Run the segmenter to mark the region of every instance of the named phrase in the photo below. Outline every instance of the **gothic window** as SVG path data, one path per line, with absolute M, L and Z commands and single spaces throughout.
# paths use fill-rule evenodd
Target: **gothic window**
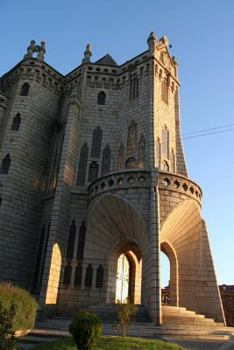
M 105 105 L 106 97 L 106 95 L 104 91 L 100 91 L 97 96 L 97 104 L 100 105 Z
M 169 171 L 169 165 L 167 161 L 165 159 L 163 162 L 163 170 L 165 171 Z
M 143 167 L 144 169 L 145 163 L 145 139 L 143 134 L 142 133 L 141 138 L 139 142 L 138 149 L 138 167 L 142 169 Z
M 175 158 L 175 154 L 173 149 L 171 150 L 170 161 L 171 171 L 174 172 L 176 171 Z
M 77 258 L 78 260 L 82 260 L 83 258 L 84 248 L 85 244 L 86 232 L 86 226 L 85 221 L 82 221 L 82 223 L 79 230 L 79 237 L 77 251 Z
M 69 228 L 69 232 L 68 239 L 67 248 L 66 257 L 72 259 L 73 257 L 74 247 L 76 232 L 76 227 L 75 220 L 73 220 L 72 223 Z
M 127 159 L 125 164 L 125 168 L 128 169 L 138 168 L 137 167 L 136 159 L 133 157 L 131 157 Z
M 17 113 L 15 117 L 13 118 L 11 126 L 11 130 L 18 131 L 20 126 L 21 120 L 21 118 L 20 113 Z
M 98 175 L 98 163 L 94 161 L 90 164 L 89 168 L 88 181 L 91 182 L 95 181 L 97 179 Z
M 20 95 L 23 96 L 27 96 L 29 92 L 30 86 L 28 83 L 24 83 L 21 88 Z
M 128 128 L 128 132 L 127 147 L 127 151 L 130 152 L 135 151 L 137 146 L 137 123 L 136 123 L 133 121 L 132 121 Z
M 168 104 L 168 98 L 169 88 L 167 79 L 165 79 L 162 81 L 161 90 L 162 94 L 160 95 L 162 95 L 162 99 L 164 102 Z
M 130 84 L 129 99 L 132 100 L 138 97 L 139 95 L 139 81 L 136 73 L 130 76 Z
M 169 159 L 169 132 L 166 126 L 165 126 L 162 131 L 162 146 L 161 153 L 162 151 L 162 156 L 168 159 Z
M 120 147 L 118 152 L 117 161 L 117 170 L 125 169 L 124 168 L 124 146 L 122 142 L 121 141 Z
M 8 174 L 10 168 L 11 160 L 10 156 L 8 153 L 2 161 L 1 167 L 0 169 L 0 173 L 3 174 Z
M 102 137 L 102 133 L 103 133 L 101 128 L 99 127 L 101 126 L 97 126 L 94 130 L 93 132 L 92 143 L 91 153 L 91 157 L 99 158 L 100 156 L 101 149 Z
M 71 281 L 71 279 L 72 267 L 70 263 L 68 263 L 65 267 L 64 271 L 63 284 L 66 285 L 70 285 Z
M 156 165 L 159 169 L 161 165 L 161 143 L 159 138 L 158 137 L 156 144 Z
M 102 265 L 99 265 L 98 270 L 97 268 L 96 281 L 96 288 L 103 288 L 104 271 L 104 269 Z
M 86 171 L 87 166 L 88 152 L 88 147 L 86 142 L 85 142 L 82 147 L 80 152 L 80 156 L 78 168 L 77 184 L 78 186 L 82 186 L 85 185 Z
M 111 155 L 111 150 L 108 144 L 107 144 L 105 148 L 103 149 L 102 160 L 102 164 L 101 175 L 105 175 L 106 174 L 110 171 Z
M 76 287 L 80 287 L 82 283 L 82 265 L 83 264 L 79 263 L 76 268 L 75 273 L 75 279 L 74 284 Z
M 93 268 L 91 264 L 88 264 L 90 265 L 86 268 L 85 279 L 85 287 L 91 288 L 92 286 L 93 272 Z

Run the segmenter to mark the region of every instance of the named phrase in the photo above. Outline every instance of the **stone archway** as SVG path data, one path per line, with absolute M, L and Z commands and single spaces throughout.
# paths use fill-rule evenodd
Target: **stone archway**
M 178 290 L 179 284 L 178 263 L 178 261 L 175 250 L 172 246 L 168 241 L 164 240 L 165 241 L 162 241 L 160 245 L 161 247 L 161 251 L 168 257 L 170 264 L 170 272 L 169 293 L 169 305 L 175 306 L 179 306 L 179 288 Z
M 90 205 L 89 211 L 87 231 L 87 237 L 85 246 L 84 263 L 87 264 L 97 265 L 101 264 L 104 269 L 104 281 L 103 290 L 98 292 L 94 289 L 92 292 L 92 296 L 96 303 L 115 303 L 116 299 L 116 286 L 117 264 L 118 259 L 121 254 L 125 254 L 129 262 L 131 271 L 129 285 L 129 297 L 135 303 L 142 303 L 153 317 L 153 310 L 155 310 L 155 305 L 149 300 L 154 300 L 153 295 L 154 291 L 151 287 L 154 277 L 152 271 L 154 263 L 152 259 L 148 228 L 143 218 L 136 208 L 129 201 L 115 195 L 107 194 L 100 197 Z M 141 294 L 141 280 L 144 287 Z

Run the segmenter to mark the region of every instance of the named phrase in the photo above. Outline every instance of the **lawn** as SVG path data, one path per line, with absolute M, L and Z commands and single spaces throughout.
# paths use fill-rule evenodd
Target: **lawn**
M 156 340 L 151 340 L 140 338 L 133 338 L 113 337 L 103 336 L 97 343 L 92 350 L 147 350 L 178 350 L 183 349 L 178 345 Z M 47 344 L 49 343 L 39 346 L 33 347 L 33 350 L 77 350 L 71 338 L 65 338 L 65 339 L 53 343 Z

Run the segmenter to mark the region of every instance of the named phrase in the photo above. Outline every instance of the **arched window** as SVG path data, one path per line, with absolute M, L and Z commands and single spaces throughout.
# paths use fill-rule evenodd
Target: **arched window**
M 21 120 L 21 118 L 20 113 L 17 113 L 15 117 L 14 117 L 12 121 L 11 130 L 18 131 L 20 126 Z
M 104 91 L 100 91 L 97 96 L 97 104 L 100 105 L 105 105 L 106 97 L 106 95 Z
M 10 168 L 11 160 L 10 156 L 8 153 L 2 161 L 1 167 L 0 169 L 0 173 L 3 174 L 8 174 Z
M 85 142 L 82 147 L 80 152 L 80 156 L 78 168 L 77 183 L 78 186 L 82 186 L 85 185 L 86 171 L 87 166 L 88 152 L 88 147 L 86 142 Z
M 169 132 L 166 126 L 165 126 L 162 131 L 162 146 L 161 153 L 162 151 L 162 156 L 168 159 L 169 159 Z
M 29 92 L 30 86 L 28 83 L 24 83 L 21 88 L 20 95 L 23 96 L 27 96 Z
M 98 270 L 97 268 L 96 281 L 96 288 L 103 288 L 104 273 L 104 269 L 102 265 L 99 265 Z
M 98 175 L 98 163 L 94 161 L 90 164 L 89 168 L 88 181 L 91 182 L 95 181 L 97 179 Z
M 82 265 L 83 264 L 79 263 L 76 268 L 75 273 L 75 279 L 74 284 L 76 287 L 80 287 L 82 283 Z
M 133 157 L 131 157 L 127 159 L 125 164 L 125 168 L 128 169 L 137 168 L 137 166 L 136 159 Z
M 76 232 L 76 224 L 74 219 L 72 222 L 72 223 L 69 228 L 69 233 L 68 237 L 67 250 L 66 256 L 68 259 L 72 259 L 73 257 L 74 247 Z
M 68 263 L 65 267 L 64 271 L 63 284 L 66 285 L 70 285 L 71 281 L 71 279 L 72 267 L 70 263 Z
M 138 145 L 138 167 L 142 169 L 143 167 L 144 169 L 145 163 L 145 139 L 143 134 L 142 133 L 141 138 Z
M 86 232 L 86 225 L 85 221 L 82 221 L 82 223 L 79 229 L 79 237 L 77 251 L 77 260 L 82 260 L 83 258 L 84 248 L 85 244 Z
M 118 151 L 117 162 L 117 170 L 125 169 L 124 168 L 124 146 L 122 142 L 121 143 Z
M 86 269 L 85 278 L 85 287 L 91 288 L 92 286 L 93 272 L 93 268 L 91 264 L 90 263 Z
M 99 125 L 94 129 L 93 134 L 92 141 L 91 156 L 91 157 L 98 158 L 100 157 L 101 148 L 102 138 L 102 130 Z
M 106 174 L 110 171 L 111 155 L 111 150 L 108 144 L 107 144 L 103 151 L 102 160 L 102 164 L 101 175 L 105 175 Z
M 127 150 L 128 152 L 132 152 L 136 150 L 137 146 L 137 123 L 136 123 L 133 121 L 131 121 L 131 123 L 128 128 L 128 133 L 127 146 Z

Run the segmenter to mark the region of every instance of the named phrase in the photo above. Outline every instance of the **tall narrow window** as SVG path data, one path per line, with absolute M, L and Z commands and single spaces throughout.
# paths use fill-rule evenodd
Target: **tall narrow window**
M 21 118 L 20 113 L 17 113 L 15 117 L 14 117 L 12 121 L 11 130 L 18 131 L 20 127 L 21 122 Z
M 82 147 L 80 152 L 80 156 L 78 168 L 77 185 L 81 186 L 85 185 L 86 173 L 87 164 L 88 154 L 88 147 L 86 142 L 85 142 Z
M 24 83 L 21 88 L 20 95 L 23 96 L 27 96 L 29 92 L 30 86 L 28 83 Z
M 90 263 L 86 269 L 85 278 L 85 287 L 91 288 L 92 286 L 93 272 L 93 268 L 91 264 Z
M 121 143 L 118 151 L 117 162 L 117 170 L 125 169 L 124 168 L 124 146 L 122 142 Z
M 166 103 L 168 104 L 168 98 L 169 88 L 167 79 L 164 79 L 162 82 L 161 88 L 162 90 L 162 100 Z
M 98 270 L 97 268 L 96 281 L 96 288 L 103 288 L 104 273 L 104 269 L 102 265 L 99 265 Z
M 130 84 L 129 99 L 132 100 L 138 97 L 139 95 L 139 80 L 136 73 L 135 73 L 130 76 Z
M 168 159 L 169 159 L 169 132 L 166 126 L 165 126 L 162 131 L 162 156 Z
M 110 171 L 111 155 L 111 150 L 108 144 L 107 144 L 103 151 L 102 160 L 102 164 L 101 175 L 105 175 L 106 174 Z
M 143 134 L 142 133 L 141 138 L 139 142 L 138 149 L 138 167 L 142 169 L 143 167 L 144 169 L 145 163 L 145 139 Z
M 101 149 L 102 137 L 102 130 L 99 125 L 94 129 L 93 134 L 92 141 L 91 156 L 92 157 L 99 158 L 100 156 Z
M 161 166 L 161 143 L 159 138 L 158 137 L 156 144 L 156 165 L 159 169 Z
M 8 174 L 10 167 L 11 163 L 11 159 L 9 154 L 8 153 L 2 161 L 0 171 L 1 174 Z
M 70 285 L 71 281 L 72 267 L 70 263 L 68 263 L 65 267 L 64 271 L 63 284 L 66 285 Z
M 89 171 L 88 180 L 90 182 L 92 182 L 96 180 L 98 176 L 98 163 L 96 162 L 92 162 L 89 167 Z
M 73 257 L 74 247 L 76 232 L 76 227 L 75 220 L 73 220 L 72 223 L 69 228 L 69 233 L 68 237 L 67 250 L 66 256 L 68 259 L 72 259 Z
M 137 123 L 135 123 L 132 119 L 131 123 L 128 128 L 128 133 L 127 146 L 127 150 L 128 152 L 132 152 L 136 151 L 137 147 Z
M 106 99 L 106 95 L 104 91 L 100 91 L 97 96 L 97 104 L 100 105 L 105 105 Z
M 82 265 L 83 264 L 79 263 L 76 268 L 75 273 L 75 279 L 74 284 L 76 287 L 80 287 L 82 283 Z
M 82 221 L 82 225 L 80 227 L 79 232 L 79 236 L 77 252 L 77 258 L 78 260 L 82 260 L 83 258 L 84 248 L 85 244 L 86 232 L 86 226 L 85 221 Z

